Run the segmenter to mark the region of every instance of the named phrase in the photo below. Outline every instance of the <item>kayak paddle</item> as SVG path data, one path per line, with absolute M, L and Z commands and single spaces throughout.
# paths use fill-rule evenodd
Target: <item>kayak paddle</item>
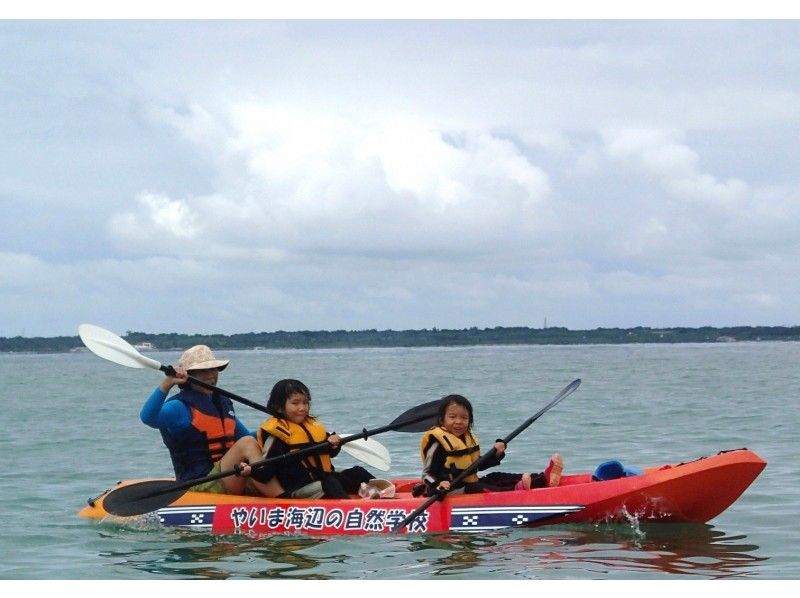
M 88 349 L 100 357 L 126 367 L 139 368 L 147 368 L 159 370 L 170 376 L 175 376 L 175 369 L 171 366 L 162 364 L 155 360 L 143 355 L 121 337 L 101 327 L 89 324 L 81 324 L 78 329 L 80 338 Z M 388 471 L 391 465 L 391 461 L 388 450 L 376 440 L 368 444 L 366 439 L 349 446 L 342 446 L 344 451 L 364 463 L 382 471 Z M 262 405 L 223 389 L 189 376 L 188 381 L 194 384 L 216 392 L 229 398 L 266 413 L 266 407 Z
M 444 490 L 438 491 L 391 530 L 395 533 L 410 523 L 436 501 L 443 498 L 468 476 L 479 470 L 480 466 L 495 456 L 497 450 L 493 447 L 459 474 L 451 483 L 450 490 Z M 581 379 L 575 379 L 563 389 L 556 396 L 551 402 L 527 420 L 502 440 L 506 445 L 537 419 L 563 399 L 577 389 L 581 382 Z
M 96 355 L 109 361 L 131 368 L 148 368 L 162 371 L 169 376 L 175 376 L 175 369 L 169 365 L 164 365 L 155 360 L 143 355 L 122 338 L 111 332 L 98 326 L 87 324 L 81 324 L 78 329 L 79 335 L 84 345 Z M 217 392 L 239 402 L 265 412 L 265 407 L 248 399 L 189 376 L 188 381 L 195 385 Z
M 112 515 L 125 516 L 139 515 L 157 510 L 170 504 L 179 498 L 193 486 L 233 475 L 238 475 L 239 471 L 238 467 L 201 478 L 179 482 L 171 480 L 156 480 L 139 482 L 115 489 L 105 496 L 103 503 L 105 510 Z M 360 439 L 365 439 L 364 445 L 374 441 L 369 437 L 388 431 L 417 432 L 428 429 L 438 421 L 438 409 L 441 399 L 410 408 L 387 425 L 370 430 L 365 429 L 360 433 L 341 438 L 340 446 L 344 449 L 347 444 Z M 264 459 L 251 463 L 252 468 L 289 459 L 324 451 L 330 446 L 326 441 L 296 451 L 275 457 Z
M 381 471 L 389 471 L 391 467 L 391 457 L 387 448 L 376 440 L 372 438 L 359 438 L 341 446 L 342 450 L 365 464 Z M 348 434 L 342 433 L 337 434 L 342 438 L 348 436 Z

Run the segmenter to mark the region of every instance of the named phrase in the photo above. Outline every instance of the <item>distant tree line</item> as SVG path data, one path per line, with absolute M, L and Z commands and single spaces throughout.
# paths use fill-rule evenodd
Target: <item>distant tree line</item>
M 639 327 L 626 329 L 618 328 L 599 328 L 592 330 L 572 330 L 562 327 L 541 328 L 511 327 L 448 329 L 395 330 L 325 331 L 298 331 L 254 332 L 229 335 L 215 334 L 194 334 L 127 332 L 123 338 L 133 345 L 150 343 L 155 350 L 181 350 L 196 344 L 206 344 L 215 349 L 249 349 L 399 347 L 550 344 L 555 345 L 590 344 L 673 343 L 703 343 L 749 341 L 800 341 L 800 326 L 782 327 L 740 326 L 742 327 L 659 328 Z M 18 336 L 11 338 L 0 337 L 0 352 L 27 352 L 42 353 L 65 352 L 81 350 L 84 346 L 78 336 L 42 337 L 29 338 Z

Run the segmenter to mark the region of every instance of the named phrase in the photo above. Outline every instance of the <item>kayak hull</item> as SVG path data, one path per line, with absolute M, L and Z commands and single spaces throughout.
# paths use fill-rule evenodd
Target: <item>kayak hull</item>
M 535 527 L 552 524 L 645 521 L 705 523 L 717 516 L 735 502 L 767 465 L 755 452 L 738 448 L 688 462 L 647 468 L 643 474 L 604 481 L 593 481 L 590 473 L 563 476 L 558 487 L 505 492 L 452 495 L 434 503 L 401 532 L 424 533 L 492 530 L 510 527 Z M 357 535 L 389 532 L 426 500 L 410 496 L 417 479 L 393 479 L 397 491 L 394 498 L 373 500 L 355 497 L 348 500 L 277 499 L 196 492 L 187 492 L 172 504 L 144 517 L 156 518 L 163 526 L 179 526 L 215 533 L 334 535 Z M 113 488 L 88 503 L 78 514 L 89 519 L 120 519 L 110 515 L 103 509 L 103 498 Z M 119 483 L 116 488 L 143 480 L 132 480 Z

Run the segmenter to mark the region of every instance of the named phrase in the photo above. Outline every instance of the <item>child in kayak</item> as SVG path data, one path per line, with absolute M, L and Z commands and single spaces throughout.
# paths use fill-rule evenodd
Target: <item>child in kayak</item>
M 356 466 L 339 472 L 335 471 L 331 461 L 340 451 L 340 437 L 336 434 L 327 432 L 323 423 L 310 414 L 311 392 L 300 380 L 284 379 L 276 383 L 272 389 L 266 407 L 267 412 L 272 416 L 261 425 L 256 437 L 265 458 L 272 458 L 316 444 L 327 442 L 329 446 L 326 450 L 299 458 L 284 459 L 260 469 L 266 478 L 275 476 L 285 491 L 282 496 L 300 498 L 347 498 L 358 491 L 360 484 L 375 478 L 366 469 Z
M 423 482 L 415 490 L 414 495 L 425 493 L 428 497 L 440 490 L 449 491 L 453 480 L 463 471 L 480 458 L 480 449 L 477 439 L 472 431 L 473 421 L 473 411 L 471 403 L 461 395 L 449 395 L 443 398 L 439 410 L 438 425 L 433 427 L 424 434 L 421 440 L 421 453 L 423 465 Z M 480 478 L 475 472 L 466 477 L 453 492 L 464 492 L 468 493 L 505 491 L 558 486 L 563 468 L 563 458 L 556 452 L 545 471 L 537 474 L 494 472 Z M 505 445 L 502 440 L 497 440 L 494 445 L 496 456 L 481 466 L 481 470 L 499 465 L 505 454 Z

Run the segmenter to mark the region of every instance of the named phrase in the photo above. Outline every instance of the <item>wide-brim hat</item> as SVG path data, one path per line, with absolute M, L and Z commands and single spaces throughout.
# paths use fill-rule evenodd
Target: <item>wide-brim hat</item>
M 205 345 L 196 345 L 184 351 L 177 365 L 188 371 L 195 370 L 211 369 L 216 368 L 223 371 L 228 364 L 230 360 L 221 360 L 216 358 L 210 348 Z

